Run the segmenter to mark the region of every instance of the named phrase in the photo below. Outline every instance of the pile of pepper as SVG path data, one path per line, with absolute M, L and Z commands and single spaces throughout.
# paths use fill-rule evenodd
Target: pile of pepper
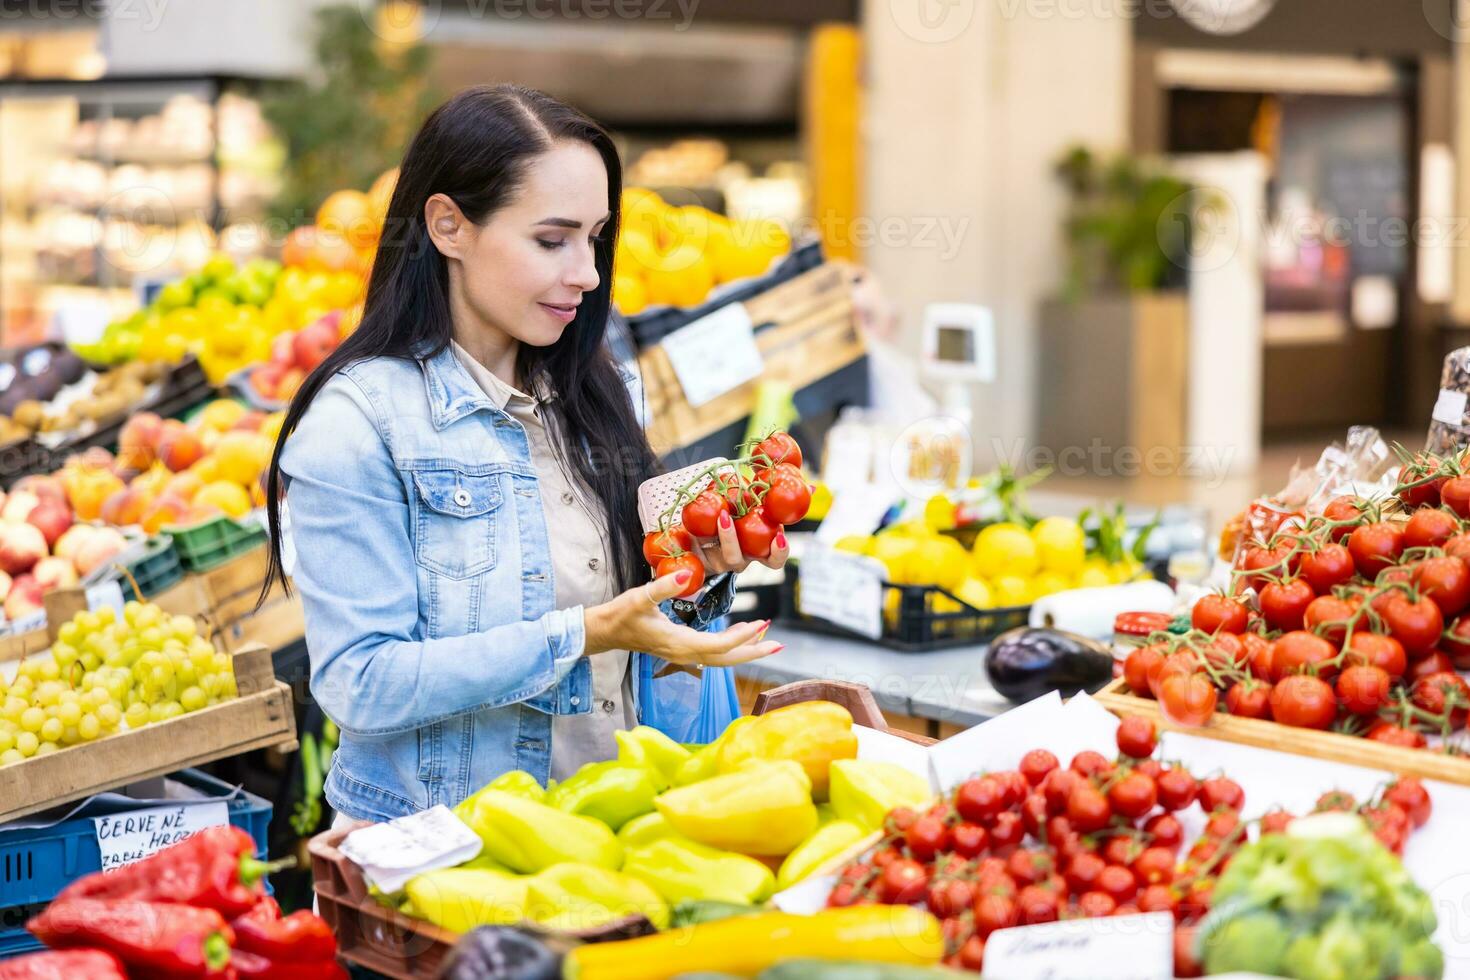
M 38 953 L 0 964 L 0 980 L 149 977 L 272 978 L 276 980 L 342 980 L 346 975 L 336 960 L 336 940 L 326 921 L 306 910 L 283 916 L 277 903 L 264 893 L 264 875 L 279 866 L 256 860 L 254 841 L 239 827 L 211 827 L 151 856 L 111 872 L 89 875 L 68 886 L 26 927 L 55 952 Z
M 691 902 L 719 902 L 751 907 L 808 876 L 881 826 L 883 816 L 896 806 L 924 806 L 931 796 L 927 781 L 895 765 L 858 759 L 851 715 L 836 703 L 810 702 L 735 721 L 716 742 L 690 750 L 647 726 L 617 733 L 618 758 L 586 766 L 564 782 L 545 788 L 526 772 L 508 772 L 460 804 L 455 811 L 482 839 L 482 854 L 462 866 L 422 874 L 406 883 L 400 908 L 454 932 L 524 921 L 567 932 L 588 932 L 641 914 L 656 929 L 668 928 L 674 907 Z

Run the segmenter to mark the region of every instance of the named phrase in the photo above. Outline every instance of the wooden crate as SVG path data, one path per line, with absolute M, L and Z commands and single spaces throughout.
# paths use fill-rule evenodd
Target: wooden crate
M 239 696 L 215 706 L 75 746 L 0 768 L 0 823 L 133 782 L 261 748 L 276 747 L 286 752 L 296 748 L 296 727 L 290 687 L 275 679 L 270 650 L 254 645 L 233 654 Z
M 1188 728 L 1171 724 L 1162 715 L 1157 701 L 1131 694 L 1122 678 L 1117 678 L 1092 697 L 1119 716 L 1138 715 L 1153 719 L 1161 730 L 1177 730 L 1188 734 L 1318 758 L 1326 760 L 1470 786 L 1470 757 L 1453 756 L 1438 752 L 1390 745 L 1355 736 L 1293 727 L 1269 721 L 1237 717 L 1217 712 L 1204 727 Z
M 755 340 L 767 368 L 760 377 L 697 407 L 688 404 L 664 347 L 655 343 L 638 356 L 650 418 L 648 436 L 656 452 L 662 454 L 688 445 L 739 421 L 753 411 L 756 386 L 762 381 L 780 381 L 796 391 L 858 360 L 866 349 L 855 322 L 851 288 L 852 268 L 844 263 L 830 261 L 748 300 L 745 305 L 757 329 Z
M 196 576 L 208 609 L 207 615 L 216 643 L 228 650 L 236 650 L 252 644 L 260 644 L 277 651 L 304 637 L 304 616 L 299 592 L 288 597 L 279 583 L 273 585 L 264 603 L 257 608 L 268 565 L 269 550 L 263 546 L 247 552 L 219 567 Z

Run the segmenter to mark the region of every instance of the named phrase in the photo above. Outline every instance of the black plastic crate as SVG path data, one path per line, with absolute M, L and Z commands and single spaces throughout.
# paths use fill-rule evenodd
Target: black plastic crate
M 813 632 L 868 641 L 902 652 L 922 652 L 987 643 L 1003 631 L 1028 624 L 1031 605 L 977 610 L 939 586 L 883 584 L 883 623 L 881 636 L 875 639 L 818 618 L 802 615 L 797 606 L 799 574 L 795 563 L 789 562 L 781 589 L 780 620 L 785 624 Z M 940 597 L 947 598 L 954 609 L 940 610 L 934 607 Z
M 712 296 L 698 306 L 687 308 L 664 306 L 654 308 L 627 318 L 628 326 L 640 350 L 658 343 L 665 337 L 686 325 L 734 302 L 743 302 L 822 264 L 824 258 L 819 241 L 814 240 L 797 246 L 766 273 L 718 287 Z

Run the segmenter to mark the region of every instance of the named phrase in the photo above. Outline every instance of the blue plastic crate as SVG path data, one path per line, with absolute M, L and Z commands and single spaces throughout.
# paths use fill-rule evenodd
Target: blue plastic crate
M 23 928 L 26 921 L 74 880 L 100 870 L 101 858 L 92 819 L 83 817 L 67 820 L 48 828 L 8 830 L 0 824 L 0 959 L 40 948 L 40 944 Z M 247 831 L 255 841 L 258 855 L 267 853 L 268 830 L 273 808 L 271 802 L 244 791 L 236 793 L 234 787 L 201 771 L 188 769 L 167 777 L 213 798 L 233 797 L 228 802 L 231 824 Z

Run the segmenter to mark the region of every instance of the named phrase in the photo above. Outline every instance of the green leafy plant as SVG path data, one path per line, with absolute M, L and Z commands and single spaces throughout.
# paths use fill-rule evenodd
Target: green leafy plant
M 286 146 L 287 158 L 281 191 L 271 206 L 272 216 L 293 225 L 309 224 L 322 201 L 334 191 L 346 188 L 366 190 L 380 173 L 397 165 L 414 132 L 440 98 L 429 83 L 430 50 L 422 44 L 388 46 L 376 35 L 357 4 L 329 6 L 316 12 L 315 61 L 318 67 L 311 77 L 277 84 L 268 88 L 263 104 L 264 114 Z
M 1074 302 L 1095 291 L 1141 291 L 1165 288 L 1183 272 L 1178 262 L 1188 255 L 1192 185 L 1149 167 L 1136 158 L 1124 155 L 1104 162 L 1086 148 L 1079 146 L 1067 152 L 1056 166 L 1056 174 L 1071 195 L 1064 230 L 1069 255 L 1064 295 Z

